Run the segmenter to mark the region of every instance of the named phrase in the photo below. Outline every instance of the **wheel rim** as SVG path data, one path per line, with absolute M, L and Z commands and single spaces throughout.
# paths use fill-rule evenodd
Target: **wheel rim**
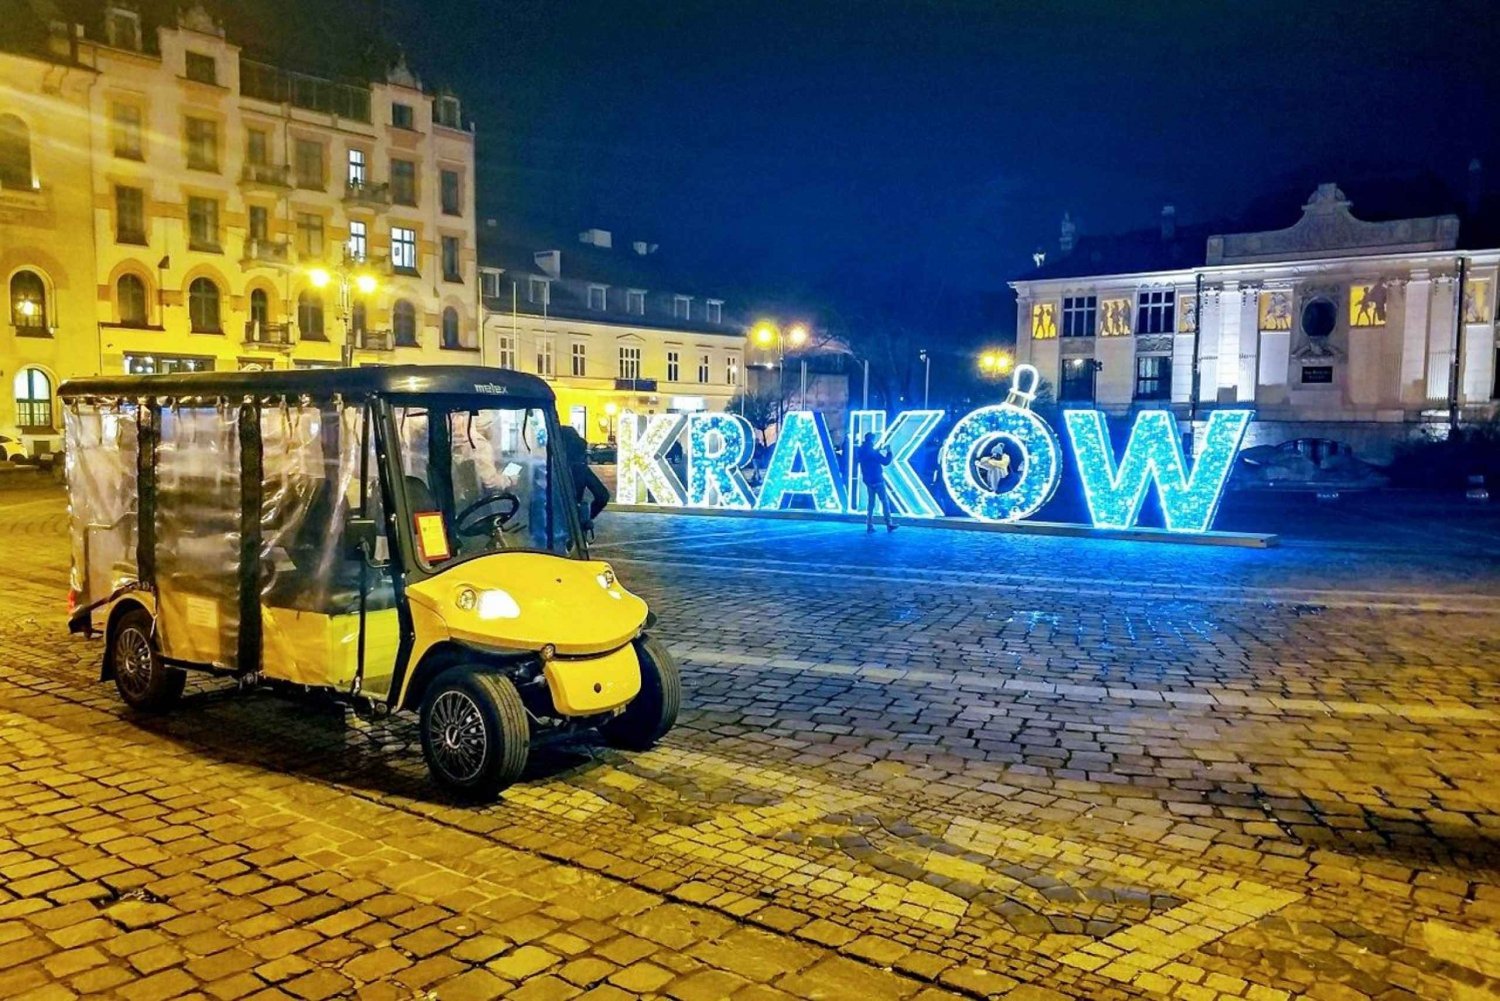
M 134 626 L 122 629 L 116 641 L 115 658 L 115 670 L 118 684 L 128 697 L 143 698 L 149 689 L 154 663 L 150 642 L 146 635 Z
M 444 691 L 435 701 L 429 719 L 430 743 L 435 763 L 445 775 L 455 782 L 468 782 L 479 776 L 487 746 L 487 736 L 483 719 L 475 701 L 465 693 L 457 690 Z

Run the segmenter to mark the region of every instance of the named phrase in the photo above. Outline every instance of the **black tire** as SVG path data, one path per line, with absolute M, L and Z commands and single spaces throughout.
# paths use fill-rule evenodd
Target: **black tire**
M 186 672 L 180 669 L 168 667 L 163 661 L 155 640 L 153 619 L 144 609 L 136 608 L 124 613 L 116 624 L 111 643 L 114 679 L 121 698 L 132 709 L 143 712 L 162 712 L 170 708 L 180 697 L 185 687 Z
M 472 667 L 458 666 L 445 671 L 426 689 L 420 710 L 420 732 L 424 756 L 434 781 L 441 787 L 466 799 L 491 800 L 520 777 L 527 763 L 530 743 L 530 728 L 525 707 L 513 682 L 507 677 Z
M 641 673 L 641 690 L 621 714 L 604 723 L 600 730 L 611 745 L 630 750 L 646 750 L 656 744 L 675 724 L 681 707 L 682 691 L 680 672 L 676 662 L 664 643 L 652 637 L 644 636 L 634 642 Z

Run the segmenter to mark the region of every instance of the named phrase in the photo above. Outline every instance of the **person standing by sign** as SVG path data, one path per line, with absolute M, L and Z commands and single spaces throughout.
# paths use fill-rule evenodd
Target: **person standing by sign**
M 584 531 L 592 538 L 593 534 L 593 524 L 611 499 L 610 492 L 587 463 L 587 444 L 580 434 L 570 425 L 563 425 L 561 432 L 575 492 L 575 501 L 579 506 Z M 584 507 L 585 494 L 589 500 L 588 507 Z
M 867 513 L 867 533 L 874 533 L 873 519 L 876 501 L 880 502 L 887 530 L 892 533 L 897 527 L 891 519 L 889 494 L 884 480 L 884 468 L 892 462 L 892 454 L 889 448 L 877 449 L 875 433 L 866 433 L 856 455 L 861 478 L 866 487 L 868 496 Z

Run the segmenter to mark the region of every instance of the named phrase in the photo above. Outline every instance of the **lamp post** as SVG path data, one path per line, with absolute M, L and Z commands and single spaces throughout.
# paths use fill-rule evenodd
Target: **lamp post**
M 309 279 L 314 288 L 322 289 L 334 281 L 338 281 L 339 301 L 339 317 L 345 334 L 341 354 L 343 367 L 354 367 L 355 332 L 350 321 L 353 303 L 351 287 L 361 295 L 367 297 L 373 294 L 378 288 L 378 283 L 373 273 L 365 269 L 363 260 L 351 256 L 346 250 L 340 262 L 333 270 L 319 266 L 310 270 Z
M 919 350 L 919 359 L 924 365 L 924 383 L 923 410 L 929 409 L 930 373 L 930 356 L 926 349 Z
M 614 442 L 616 438 L 615 423 L 618 410 L 617 404 L 611 401 L 605 403 L 604 408 L 607 419 L 607 434 L 609 442 Z
M 774 344 L 778 351 L 778 435 L 785 395 L 784 382 L 784 364 L 788 342 L 794 350 L 805 344 L 809 336 L 807 326 L 799 322 L 784 328 L 770 321 L 763 321 L 754 328 L 753 336 L 756 343 L 763 348 L 769 348 Z M 801 392 L 804 398 L 801 402 L 805 405 L 805 377 Z

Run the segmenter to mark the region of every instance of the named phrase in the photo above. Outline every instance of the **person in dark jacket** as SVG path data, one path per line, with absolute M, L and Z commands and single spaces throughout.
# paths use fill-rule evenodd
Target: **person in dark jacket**
M 867 533 L 874 533 L 873 519 L 876 501 L 880 502 L 887 531 L 892 533 L 898 527 L 892 522 L 888 492 L 884 479 L 884 467 L 890 464 L 893 458 L 889 448 L 876 449 L 876 436 L 872 433 L 866 433 L 856 455 L 861 478 L 867 489 L 868 498 L 867 515 Z
M 579 433 L 571 425 L 564 425 L 560 431 L 575 490 L 575 501 L 579 506 L 584 522 L 583 529 L 592 536 L 593 523 L 608 504 L 611 494 L 587 462 L 587 444 Z M 586 493 L 590 496 L 587 511 L 583 507 Z

